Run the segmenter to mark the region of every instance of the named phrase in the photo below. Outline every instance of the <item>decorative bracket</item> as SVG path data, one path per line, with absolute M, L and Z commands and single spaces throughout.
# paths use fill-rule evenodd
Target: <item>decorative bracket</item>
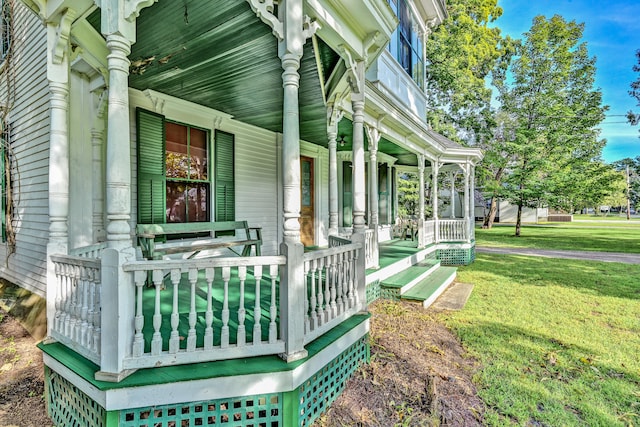
M 367 133 L 367 136 L 369 144 L 369 151 L 378 151 L 378 144 L 381 137 L 381 134 L 379 130 L 376 126 L 372 126 L 365 123 L 365 129 Z
M 159 0 L 125 0 L 124 9 L 124 17 L 127 21 L 131 22 L 135 22 L 140 13 L 143 8 L 148 7 Z
M 65 53 L 68 53 L 69 37 L 71 29 L 71 25 L 75 19 L 77 15 L 75 10 L 68 8 L 62 14 L 56 30 L 56 37 L 52 52 L 52 62 L 57 65 L 63 64 L 62 63 Z
M 327 109 L 327 123 L 328 127 L 332 127 L 337 126 L 340 121 L 344 117 L 344 112 L 339 105 L 339 101 L 335 99 L 335 101 L 328 104 Z
M 378 46 L 381 44 L 382 40 L 382 36 L 380 32 L 379 31 L 375 31 L 367 35 L 367 36 L 364 41 L 363 46 L 364 55 L 367 56 L 370 49 L 374 46 Z
M 212 124 L 212 128 L 213 130 L 220 129 L 223 119 L 223 117 L 218 116 L 214 116 L 213 119 Z
M 42 19 L 46 19 L 46 6 L 47 0 L 23 0 L 23 3 L 32 10 Z
M 271 27 L 273 33 L 280 41 L 284 40 L 284 29 L 283 24 L 274 14 L 275 4 L 274 0 L 247 0 L 255 14 L 265 23 Z
M 347 80 L 351 89 L 352 93 L 361 93 L 362 83 L 358 74 L 357 66 L 358 66 L 357 62 L 353 60 L 350 52 L 343 44 L 338 47 L 343 54 L 344 59 L 347 70 Z
M 320 27 L 320 24 L 316 21 L 312 21 L 310 17 L 306 15 L 304 16 L 303 29 L 303 34 L 304 40 L 306 40 L 312 37 Z

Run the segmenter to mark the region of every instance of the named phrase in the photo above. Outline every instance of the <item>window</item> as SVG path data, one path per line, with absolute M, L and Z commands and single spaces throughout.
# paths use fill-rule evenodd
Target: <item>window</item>
M 210 135 L 208 131 L 197 127 L 166 120 L 164 116 L 138 108 L 137 113 L 138 148 L 138 222 L 142 224 L 149 223 L 171 223 L 204 222 L 212 220 L 212 186 L 210 166 Z M 216 130 L 215 147 L 215 189 L 216 211 L 215 217 L 216 221 L 233 220 L 235 215 L 234 160 L 234 135 Z
M 0 35 L 1 39 L 0 48 L 0 61 L 4 60 L 9 53 L 11 47 L 12 37 L 12 0 L 0 0 Z
M 423 45 L 421 35 L 415 31 L 417 21 L 412 14 L 407 0 L 388 0 L 389 4 L 399 20 L 399 24 L 392 36 L 388 49 L 390 53 L 394 56 L 403 69 L 407 72 L 420 88 L 424 89 L 424 85 L 425 71 L 423 59 Z

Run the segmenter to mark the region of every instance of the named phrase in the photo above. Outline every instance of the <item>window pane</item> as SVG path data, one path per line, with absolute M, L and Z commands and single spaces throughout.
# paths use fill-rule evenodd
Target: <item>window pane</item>
M 187 127 L 178 124 L 167 122 L 166 125 L 166 174 L 167 178 L 187 178 L 189 175 L 189 164 L 187 140 Z
M 208 179 L 208 165 L 207 142 L 207 133 L 203 130 L 191 128 L 190 131 L 190 143 L 191 165 L 191 172 L 190 179 L 204 180 Z
M 399 60 L 400 64 L 407 73 L 407 74 L 412 75 L 411 68 L 411 49 L 408 42 L 403 36 L 399 36 L 401 37 L 400 44 L 400 55 Z
M 196 183 L 189 185 L 188 194 L 188 206 L 187 204 L 188 218 L 188 222 L 202 222 L 209 221 L 209 196 L 210 192 L 208 183 Z
M 166 222 L 171 223 L 179 223 L 186 222 L 187 215 L 186 212 L 187 207 L 186 198 L 186 186 L 184 183 L 174 182 L 167 182 L 166 206 Z

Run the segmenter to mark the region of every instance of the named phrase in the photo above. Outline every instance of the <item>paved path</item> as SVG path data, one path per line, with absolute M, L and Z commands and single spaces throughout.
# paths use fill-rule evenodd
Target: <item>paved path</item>
M 476 251 L 480 253 L 502 254 L 515 255 L 536 256 L 554 258 L 574 259 L 595 261 L 612 262 L 616 262 L 632 264 L 640 264 L 640 254 L 619 253 L 609 252 L 581 251 L 557 250 L 534 249 L 526 248 L 508 248 L 506 247 L 500 248 L 476 246 Z

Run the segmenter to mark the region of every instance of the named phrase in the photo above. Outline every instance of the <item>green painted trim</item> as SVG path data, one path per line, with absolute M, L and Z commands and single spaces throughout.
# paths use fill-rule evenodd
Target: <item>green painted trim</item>
M 120 411 L 108 411 L 106 412 L 105 423 L 105 427 L 119 427 L 120 419 Z
M 61 363 L 101 391 L 160 384 L 167 384 L 194 380 L 265 373 L 290 371 L 303 364 L 324 349 L 330 346 L 338 339 L 368 319 L 371 315 L 367 313 L 353 316 L 306 346 L 308 353 L 306 358 L 288 364 L 276 355 L 182 365 L 139 370 L 118 383 L 113 383 L 95 380 L 94 375 L 100 369 L 97 365 L 86 359 L 60 343 L 38 344 L 39 348 L 48 355 Z
M 299 388 L 288 392 L 282 393 L 283 401 L 282 407 L 283 411 L 282 418 L 283 426 L 288 427 L 293 427 L 298 426 L 300 414 L 300 399 Z

